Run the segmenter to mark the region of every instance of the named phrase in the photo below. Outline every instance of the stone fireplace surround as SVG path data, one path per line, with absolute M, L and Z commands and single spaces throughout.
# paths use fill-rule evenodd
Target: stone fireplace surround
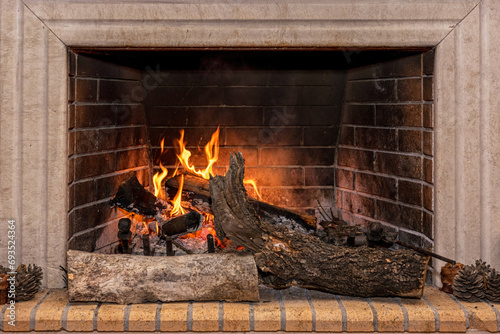
M 15 219 L 17 231 L 16 258 L 19 263 L 36 263 L 44 269 L 46 287 L 61 287 L 63 283 L 58 266 L 64 265 L 68 232 L 67 227 L 67 83 L 68 77 L 67 48 L 236 48 L 337 48 L 348 52 L 362 48 L 392 48 L 435 47 L 434 98 L 434 205 L 435 219 L 434 238 L 436 252 L 467 264 L 479 257 L 500 268 L 500 213 L 498 188 L 500 171 L 500 118 L 494 107 L 499 105 L 500 66 L 494 61 L 500 49 L 495 27 L 499 25 L 500 4 L 490 0 L 450 1 L 314 1 L 233 3 L 228 1 L 153 1 L 145 3 L 137 1 L 89 1 L 83 2 L 19 0 L 14 2 L 0 1 L 0 146 L 1 194 L 0 252 L 6 254 L 7 220 Z M 443 263 L 438 262 L 433 265 L 439 268 Z

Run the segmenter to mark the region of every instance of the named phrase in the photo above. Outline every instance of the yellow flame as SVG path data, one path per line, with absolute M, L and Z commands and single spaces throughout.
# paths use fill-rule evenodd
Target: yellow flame
M 244 184 L 248 184 L 252 186 L 257 195 L 260 201 L 261 199 L 262 201 L 262 198 L 257 188 L 256 182 L 253 180 L 244 180 L 243 182 Z
M 177 156 L 182 166 L 190 171 L 196 175 L 200 176 L 208 180 L 213 173 L 212 168 L 214 164 L 218 159 L 219 149 L 219 126 L 216 131 L 212 134 L 211 139 L 205 146 L 205 152 L 207 160 L 207 167 L 203 170 L 196 170 L 195 168 L 189 161 L 191 155 L 190 151 L 186 149 L 186 144 L 184 141 L 184 130 L 180 130 L 181 137 L 177 142 L 179 146 L 179 152 Z
M 178 190 L 172 202 L 174 206 L 171 212 L 171 216 L 185 214 L 185 211 L 181 204 L 182 191 L 184 182 L 184 175 L 181 175 L 181 181 L 180 179 Z
M 153 177 L 153 182 L 155 191 L 154 192 L 155 196 L 161 198 L 161 199 L 165 199 L 166 197 L 161 185 L 162 182 L 168 174 L 168 170 L 160 163 L 160 168 L 162 169 L 162 173 L 157 172 Z M 164 139 L 162 139 L 160 144 L 161 148 L 161 153 L 163 153 L 164 149 Z

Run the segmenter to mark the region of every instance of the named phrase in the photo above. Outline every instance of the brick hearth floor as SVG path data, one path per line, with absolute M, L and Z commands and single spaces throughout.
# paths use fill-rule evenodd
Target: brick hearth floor
M 0 329 L 7 332 L 51 331 L 154 332 L 182 332 L 186 331 L 201 332 L 285 332 L 450 332 L 483 331 L 496 332 L 500 331 L 500 303 L 493 304 L 488 302 L 470 303 L 462 302 L 432 287 L 425 287 L 424 299 L 386 298 L 352 298 L 296 288 L 278 291 L 262 287 L 260 293 L 261 301 L 256 303 L 198 302 L 154 303 L 122 305 L 107 303 L 69 303 L 66 290 L 46 290 L 41 292 L 31 301 L 16 303 L 16 327 L 9 325 L 7 305 L 1 307 L 1 314 L 4 320 L 0 324 Z

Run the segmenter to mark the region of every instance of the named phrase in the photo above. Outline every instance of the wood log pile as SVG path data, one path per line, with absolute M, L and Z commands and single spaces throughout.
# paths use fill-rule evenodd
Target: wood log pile
M 258 275 L 240 275 L 241 281 L 251 277 L 252 282 L 238 285 L 252 290 L 259 282 L 275 288 L 284 288 L 294 285 L 339 294 L 366 297 L 383 296 L 422 297 L 429 257 L 411 249 L 391 250 L 380 246 L 387 241 L 379 223 L 369 227 L 368 233 L 363 233 L 358 227 L 350 226 L 338 220 L 321 223 L 322 228 L 317 230 L 315 217 L 295 212 L 248 197 L 243 183 L 244 171 L 244 159 L 239 152 L 231 156 L 229 169 L 225 176 L 214 176 L 209 180 L 190 175 L 184 175 L 184 190 L 192 194 L 189 206 L 193 213 L 171 220 L 163 220 L 160 229 L 163 235 L 172 236 L 184 229 L 197 229 L 200 221 L 196 211 L 213 214 L 215 228 L 218 240 L 230 240 L 234 249 L 244 247 L 244 256 L 231 258 L 231 262 L 245 259 L 247 267 L 253 265 Z M 95 258 L 91 255 L 71 252 L 68 256 L 70 268 L 70 295 L 73 300 L 92 300 L 126 302 L 137 301 L 132 298 L 106 297 L 106 292 L 93 284 L 94 296 L 85 295 L 82 291 L 92 277 L 105 275 L 89 268 L 91 262 L 106 267 L 105 276 L 109 278 L 120 276 L 119 270 L 135 267 L 129 264 L 145 261 L 142 270 L 155 273 L 140 281 L 150 280 L 148 288 L 156 282 L 161 282 L 162 289 L 167 289 L 165 294 L 156 292 L 153 297 L 142 296 L 137 298 L 144 302 L 156 297 L 160 300 L 255 300 L 255 296 L 236 292 L 237 298 L 232 295 L 209 295 L 197 296 L 190 292 L 181 297 L 171 291 L 183 285 L 170 280 L 189 280 L 189 268 L 181 274 L 170 274 L 161 270 L 161 266 L 176 267 L 176 260 L 161 258 L 153 264 L 141 257 L 126 256 L 125 260 L 112 258 L 113 265 L 102 259 Z M 112 204 L 134 212 L 159 218 L 167 206 L 142 187 L 135 177 L 131 177 L 120 188 Z M 216 274 L 211 270 L 208 280 L 213 283 L 226 274 L 232 276 L 227 285 L 237 285 L 235 276 L 230 273 L 231 269 L 240 270 L 238 263 L 231 263 Z M 166 188 L 179 188 L 179 176 L 166 181 Z M 211 260 L 222 254 L 198 254 L 185 257 L 210 255 Z M 210 268 L 212 262 L 208 260 L 205 265 Z M 186 259 L 187 263 L 196 260 Z

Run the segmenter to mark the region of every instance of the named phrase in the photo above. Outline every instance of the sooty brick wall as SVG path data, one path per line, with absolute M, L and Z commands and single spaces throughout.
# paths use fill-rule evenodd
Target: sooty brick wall
M 433 231 L 433 106 L 432 95 L 433 51 L 349 70 L 347 74 L 345 96 L 337 160 L 336 185 L 336 198 L 340 216 L 351 223 L 363 225 L 371 221 L 379 221 L 398 231 L 400 240 L 422 247 L 432 247 Z
M 88 251 L 103 250 L 116 242 L 117 220 L 124 215 L 119 210 L 111 209 L 108 202 L 115 194 L 119 184 L 126 176 L 128 172 L 134 171 L 143 185 L 147 186 L 150 178 L 150 162 L 144 106 L 138 93 L 142 92 L 142 74 L 138 70 L 103 61 L 87 55 L 74 53 L 69 51 L 69 144 L 68 150 L 69 158 L 68 192 L 69 204 L 69 248 Z
M 175 169 L 176 158 L 173 140 L 179 138 L 179 129 L 185 129 L 185 140 L 193 155 L 191 162 L 200 167 L 206 166 L 203 148 L 216 128 L 220 125 L 220 154 L 215 170 L 216 174 L 224 174 L 228 168 L 230 152 L 241 151 L 245 159 L 247 177 L 255 180 L 263 199 L 271 203 L 314 213 L 319 201 L 326 207 L 334 207 L 334 166 L 342 101 L 344 90 L 345 71 L 309 69 L 276 68 L 261 68 L 244 63 L 236 68 L 224 66 L 212 70 L 210 61 L 207 66 L 194 70 L 163 70 L 161 84 L 146 97 L 147 116 L 155 166 L 161 161 L 171 172 Z M 160 140 L 165 137 L 165 153 L 160 155 Z

